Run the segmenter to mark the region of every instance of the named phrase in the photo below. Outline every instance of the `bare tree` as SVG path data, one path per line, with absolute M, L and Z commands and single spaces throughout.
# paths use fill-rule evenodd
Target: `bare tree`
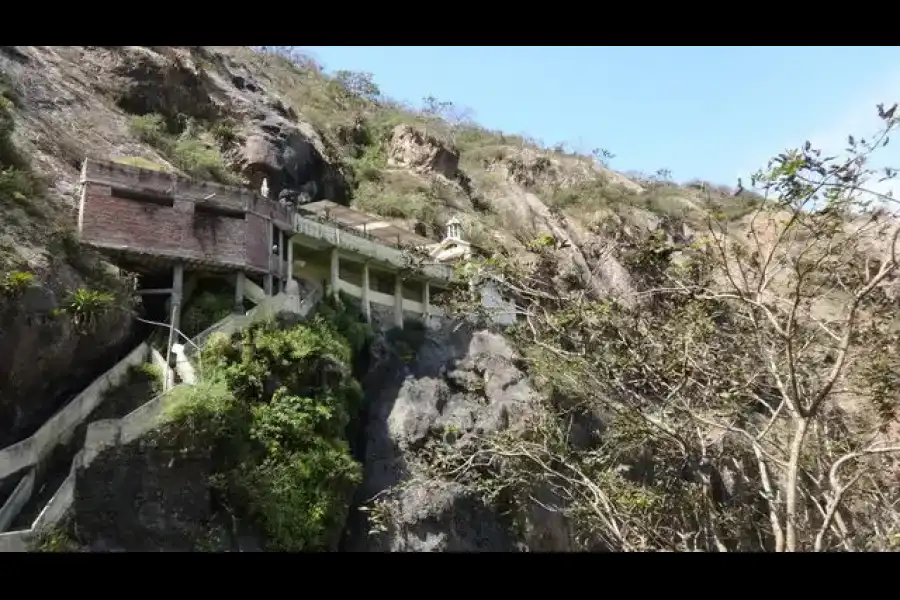
M 523 319 L 508 335 L 517 342 L 544 399 L 527 420 L 500 435 L 434 441 L 421 457 L 435 473 L 467 484 L 491 498 L 502 494 L 523 509 L 534 502 L 537 487 L 552 488 L 557 502 L 547 507 L 567 513 L 584 547 L 620 550 L 762 550 L 773 551 L 886 550 L 899 544 L 900 528 L 895 406 L 900 369 L 895 311 L 900 225 L 890 195 L 870 189 L 877 174 L 868 165 L 898 123 L 893 110 L 878 109 L 884 127 L 873 140 L 850 140 L 846 158 L 824 157 L 810 146 L 780 155 L 752 181 L 767 192 L 753 214 L 735 223 L 711 213 L 706 236 L 679 247 L 657 236 L 620 247 L 620 257 L 644 284 L 637 309 L 583 291 L 563 294 L 551 285 L 555 266 L 549 255 L 529 266 L 499 256 L 473 261 L 460 271 L 468 277 L 492 279 L 518 299 Z M 461 286 L 449 307 L 469 316 L 480 310 L 469 286 Z M 885 169 L 879 181 L 893 177 L 894 171 Z

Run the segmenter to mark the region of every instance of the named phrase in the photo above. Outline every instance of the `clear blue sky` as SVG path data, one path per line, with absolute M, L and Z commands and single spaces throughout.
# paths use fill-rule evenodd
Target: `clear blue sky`
M 900 101 L 900 47 L 366 47 L 300 47 L 332 71 L 342 69 L 371 72 L 385 95 L 418 104 L 429 95 L 471 108 L 482 125 L 512 133 L 525 133 L 550 144 L 566 142 L 587 149 L 602 146 L 617 155 L 610 165 L 619 171 L 670 169 L 677 181 L 700 178 L 726 185 L 764 165 L 770 156 L 809 139 L 831 150 L 841 150 L 847 134 L 866 134 L 876 125 L 874 104 Z

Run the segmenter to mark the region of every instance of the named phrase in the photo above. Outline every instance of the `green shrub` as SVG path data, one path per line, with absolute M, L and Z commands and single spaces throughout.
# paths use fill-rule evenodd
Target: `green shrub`
M 86 330 L 91 328 L 99 317 L 108 311 L 114 306 L 116 298 L 113 294 L 103 291 L 81 288 L 77 288 L 71 295 L 62 309 L 72 320 L 77 329 Z
M 231 314 L 234 304 L 234 298 L 232 293 L 217 293 L 213 291 L 204 291 L 191 299 L 190 303 L 182 315 L 182 331 L 189 337 L 193 337 L 215 323 Z
M 209 146 L 201 140 L 193 138 L 180 138 L 174 145 L 171 156 L 173 162 L 190 175 L 197 178 L 212 179 L 224 183 L 236 183 L 238 180 L 226 167 L 218 150 Z
M 229 120 L 214 124 L 211 128 L 210 132 L 222 148 L 227 148 L 235 144 L 237 140 L 236 125 L 233 121 Z
M 130 121 L 130 127 L 132 131 L 140 141 L 148 144 L 164 152 L 170 151 L 172 146 L 172 136 L 168 130 L 166 119 L 160 114 L 153 113 L 145 115 L 133 116 Z
M 209 375 L 201 384 L 175 394 L 166 411 L 170 423 L 199 443 L 210 445 L 216 458 L 216 473 L 212 482 L 230 508 L 253 520 L 266 536 L 268 549 L 289 551 L 333 549 L 343 527 L 355 486 L 361 481 L 361 469 L 350 453 L 345 433 L 362 402 L 362 389 L 351 373 L 355 352 L 366 343 L 366 331 L 347 308 L 333 304 L 310 322 L 283 330 L 272 323 L 254 326 L 234 339 L 214 336 L 203 350 L 203 362 Z
M 165 117 L 156 113 L 131 117 L 130 127 L 139 140 L 152 146 L 165 155 L 179 168 L 191 176 L 203 179 L 209 179 L 228 184 L 238 184 L 242 181 L 226 167 L 220 151 L 202 139 L 205 133 L 198 123 L 189 120 L 180 130 L 180 136 L 174 133 Z
M 14 297 L 19 295 L 32 284 L 34 277 L 32 273 L 20 271 L 13 271 L 5 274 L 0 281 L 0 292 L 7 297 Z

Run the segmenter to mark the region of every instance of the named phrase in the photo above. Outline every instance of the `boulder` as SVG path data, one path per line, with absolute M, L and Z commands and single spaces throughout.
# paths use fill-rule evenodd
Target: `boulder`
M 459 160 L 460 156 L 458 150 L 442 142 L 436 138 L 408 125 L 397 125 L 392 132 L 388 148 L 388 166 L 407 168 L 419 172 L 427 172 L 439 174 L 450 180 L 456 179 L 459 172 Z
M 354 511 L 343 547 L 353 551 L 515 551 L 522 548 L 570 550 L 568 529 L 558 514 L 527 509 L 525 533 L 518 533 L 506 515 L 460 483 L 442 480 L 426 470 L 418 455 L 428 440 L 452 430 L 458 443 L 465 443 L 474 435 L 486 435 L 520 424 L 538 397 L 517 365 L 518 357 L 503 337 L 488 331 L 471 331 L 446 323 L 438 330 L 429 330 L 412 366 L 390 359 L 390 343 L 382 338 L 372 355 L 377 362 L 364 383 L 371 403 L 363 446 L 364 480 L 358 495 L 359 505 L 378 495 L 387 499 L 391 518 L 382 532 L 370 534 L 372 527 L 362 512 Z

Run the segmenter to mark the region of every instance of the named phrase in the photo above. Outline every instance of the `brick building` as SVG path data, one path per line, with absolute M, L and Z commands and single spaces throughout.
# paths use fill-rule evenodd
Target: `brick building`
M 83 166 L 81 183 L 83 187 L 79 210 L 78 229 L 81 242 L 106 254 L 120 267 L 139 273 L 161 272 L 179 264 L 185 269 L 213 272 L 241 272 L 265 285 L 280 289 L 279 284 L 289 277 L 290 261 L 288 240 L 293 233 L 291 208 L 262 197 L 254 191 L 194 180 L 168 173 L 138 168 L 106 161 L 86 160 Z

